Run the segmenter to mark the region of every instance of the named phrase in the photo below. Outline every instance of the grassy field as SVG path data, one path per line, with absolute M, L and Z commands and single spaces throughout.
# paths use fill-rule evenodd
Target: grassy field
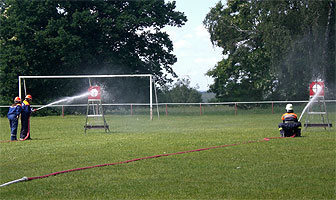
M 161 116 L 160 120 L 156 119 L 150 121 L 148 116 L 106 116 L 111 130 L 110 134 L 100 130 L 90 130 L 84 135 L 85 116 L 45 117 L 31 117 L 31 132 L 33 140 L 21 142 L 1 142 L 0 184 L 25 176 L 30 177 L 43 175 L 64 170 L 101 164 L 118 162 L 138 158 L 166 153 L 172 153 L 229 144 L 239 144 L 234 146 L 138 161 L 130 163 L 83 170 L 15 184 L 0 188 L 0 199 L 335 199 L 336 177 L 336 128 L 326 131 L 322 128 L 313 128 L 303 131 L 301 138 L 274 139 L 266 142 L 244 143 L 250 141 L 262 141 L 266 137 L 279 137 L 277 125 L 280 121 L 280 114 L 251 114 L 246 113 L 235 115 L 229 114 L 206 116 Z M 0 120 L 0 141 L 9 140 L 10 136 L 8 121 L 3 116 Z M 336 124 L 335 113 L 329 114 L 334 127 Z

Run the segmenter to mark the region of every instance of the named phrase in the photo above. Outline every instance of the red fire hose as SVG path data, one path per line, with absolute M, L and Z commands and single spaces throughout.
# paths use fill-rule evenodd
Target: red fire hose
M 50 176 L 53 176 L 65 173 L 77 171 L 94 168 L 107 166 L 123 164 L 137 161 L 155 158 L 167 156 L 182 154 L 194 152 L 203 151 L 213 149 L 226 147 L 239 145 L 241 144 L 245 144 L 268 141 L 272 139 L 278 139 L 289 138 L 287 137 L 268 137 L 270 138 L 265 138 L 261 140 L 256 141 L 240 142 L 242 143 L 230 144 L 224 145 L 211 147 L 198 149 L 185 151 L 174 153 L 162 154 L 151 156 L 133 159 L 119 162 L 102 164 L 98 165 L 90 166 L 79 168 L 71 169 L 52 173 L 40 176 L 30 177 L 25 177 L 5 183 L 1 185 L 0 184 L 0 188 L 14 183 L 26 181 L 30 181 L 35 179 L 39 179 L 46 178 Z

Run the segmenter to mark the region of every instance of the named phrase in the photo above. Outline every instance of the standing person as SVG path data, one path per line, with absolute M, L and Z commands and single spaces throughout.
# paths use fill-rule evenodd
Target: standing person
M 26 95 L 25 99 L 22 103 L 21 121 L 21 125 L 20 140 L 23 141 L 27 139 L 31 139 L 30 136 L 30 117 L 31 113 L 35 111 L 35 110 L 30 107 L 30 104 L 32 100 L 32 96 L 28 94 L 29 95 Z
M 287 104 L 286 107 L 286 113 L 282 115 L 281 119 L 283 122 L 279 124 L 280 135 L 283 137 L 297 137 L 301 136 L 301 124 L 298 120 L 297 115 L 294 113 L 292 104 Z
M 17 139 L 17 135 L 18 119 L 21 113 L 22 109 L 21 105 L 21 101 L 20 97 L 15 97 L 14 102 L 9 109 L 7 116 L 8 117 L 11 131 L 11 141 L 16 141 Z

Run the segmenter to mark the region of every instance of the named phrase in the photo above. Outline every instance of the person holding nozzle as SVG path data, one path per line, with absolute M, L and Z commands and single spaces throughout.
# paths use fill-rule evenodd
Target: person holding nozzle
M 17 140 L 17 136 L 18 120 L 22 110 L 21 104 L 21 100 L 20 97 L 15 97 L 14 102 L 15 103 L 10 106 L 7 116 L 8 117 L 11 131 L 11 141 L 15 141 Z
M 294 113 L 292 104 L 287 104 L 286 107 L 286 113 L 282 115 L 281 119 L 283 122 L 279 124 L 279 129 L 281 137 L 300 137 L 301 135 L 301 124 L 298 120 L 297 115 Z
M 31 108 L 30 104 L 32 100 L 32 96 L 28 94 L 29 95 L 26 95 L 25 99 L 22 103 L 21 121 L 21 125 L 20 140 L 22 141 L 31 139 L 30 134 L 30 116 L 32 112 L 36 111 L 36 109 Z

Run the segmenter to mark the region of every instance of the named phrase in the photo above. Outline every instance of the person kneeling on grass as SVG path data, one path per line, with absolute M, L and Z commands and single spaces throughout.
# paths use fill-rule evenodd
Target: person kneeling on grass
M 11 141 L 16 141 L 17 139 L 17 133 L 18 123 L 18 119 L 21 113 L 22 109 L 21 105 L 21 101 L 20 97 L 16 97 L 14 100 L 14 104 L 12 104 L 7 115 L 7 116 L 9 120 L 11 132 Z
M 283 122 L 279 124 L 279 129 L 281 137 L 300 137 L 301 135 L 301 123 L 298 121 L 297 116 L 294 112 L 293 109 L 293 105 L 291 104 L 287 104 L 286 107 L 286 113 L 282 115 L 281 119 L 282 119 Z

